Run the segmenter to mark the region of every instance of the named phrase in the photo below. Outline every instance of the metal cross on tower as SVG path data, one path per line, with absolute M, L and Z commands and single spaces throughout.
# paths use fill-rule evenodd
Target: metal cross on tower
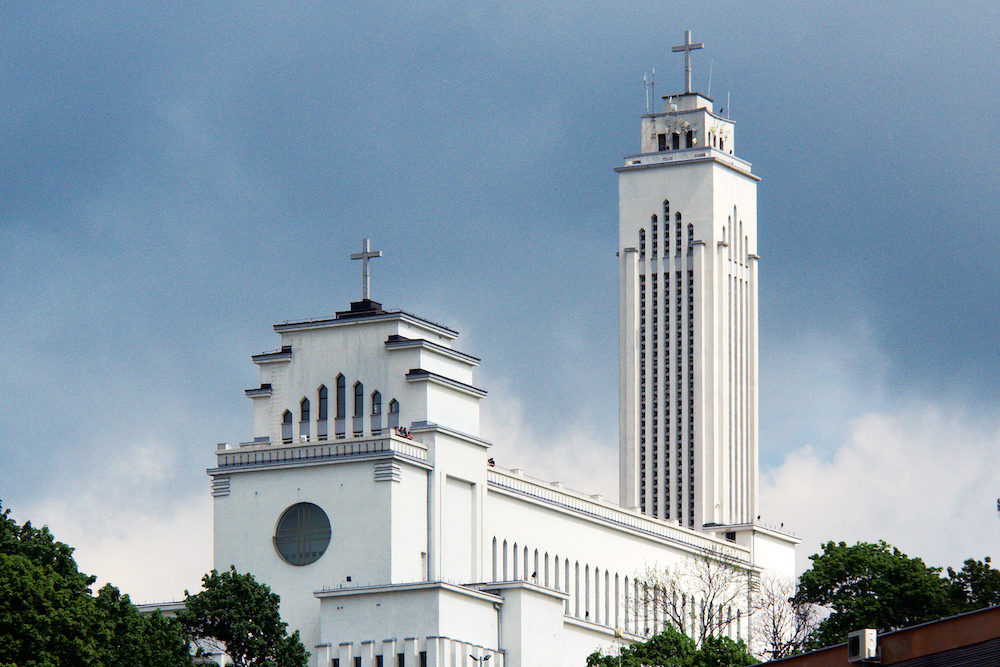
M 383 256 L 381 251 L 371 251 L 370 246 L 370 240 L 365 237 L 362 241 L 362 252 L 358 253 L 353 253 L 349 256 L 351 260 L 362 260 L 363 274 L 363 291 L 362 296 L 363 300 L 368 300 L 370 291 L 369 259 Z
M 703 43 L 692 43 L 690 30 L 685 30 L 685 42 L 681 45 L 672 47 L 672 52 L 679 52 L 683 51 L 685 54 L 685 93 L 691 93 L 691 51 L 704 48 Z

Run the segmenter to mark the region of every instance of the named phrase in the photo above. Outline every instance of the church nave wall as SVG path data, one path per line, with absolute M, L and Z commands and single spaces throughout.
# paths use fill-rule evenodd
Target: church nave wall
M 658 593 L 644 588 L 648 571 L 682 568 L 707 553 L 730 553 L 746 562 L 750 554 L 730 543 L 704 539 L 693 531 L 681 531 L 691 544 L 676 543 L 568 510 L 564 507 L 546 504 L 531 498 L 519 497 L 491 487 L 487 498 L 486 517 L 489 540 L 489 574 L 494 581 L 524 581 L 567 594 L 563 612 L 568 619 L 609 628 L 619 628 L 636 637 L 644 637 L 662 630 L 668 621 L 657 598 Z M 742 618 L 746 610 L 733 609 L 729 632 L 735 636 L 737 617 Z M 684 608 L 694 610 L 704 603 L 696 591 Z M 694 632 L 701 616 L 696 612 L 690 619 L 685 618 L 687 631 Z

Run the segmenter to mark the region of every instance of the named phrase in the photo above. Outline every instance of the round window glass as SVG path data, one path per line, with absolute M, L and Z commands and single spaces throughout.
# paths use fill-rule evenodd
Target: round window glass
M 331 532 L 329 520 L 325 512 L 313 503 L 298 503 L 288 508 L 279 519 L 275 536 L 275 546 L 281 558 L 290 564 L 300 566 L 311 564 L 319 559 L 325 552 L 330 542 Z

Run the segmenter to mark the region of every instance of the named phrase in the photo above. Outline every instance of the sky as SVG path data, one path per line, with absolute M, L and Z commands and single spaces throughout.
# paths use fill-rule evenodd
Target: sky
M 330 315 L 360 297 L 360 269 L 347 258 L 367 236 L 385 255 L 372 263 L 372 298 L 460 331 L 455 347 L 482 359 L 475 383 L 489 392 L 481 419 L 499 465 L 617 499 L 617 165 L 639 149 L 639 115 L 645 111 L 644 75 L 656 71 L 656 95 L 681 91 L 684 58 L 669 51 L 688 29 L 706 48 L 693 54 L 693 88 L 715 99 L 736 123 L 736 149 L 762 179 L 758 188 L 761 514 L 801 537 L 799 568 L 827 541 L 885 540 L 934 566 L 959 566 L 967 558 L 1000 557 L 1000 488 L 1000 276 L 1000 190 L 995 170 L 1000 121 L 1000 16 L 993 3 L 591 2 L 189 2 L 94 2 L 4 3 L 0 10 L 0 334 L 7 350 L 0 357 L 0 500 L 16 519 L 45 525 L 75 549 L 79 567 L 144 602 L 177 599 L 212 567 L 209 477 L 215 445 L 252 437 L 247 389 L 260 383 L 250 355 L 278 347 L 275 322 Z

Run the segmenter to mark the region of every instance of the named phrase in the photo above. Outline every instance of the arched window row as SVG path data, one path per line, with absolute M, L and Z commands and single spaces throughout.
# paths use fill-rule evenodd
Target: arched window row
M 662 631 L 669 625 L 680 625 L 680 630 L 690 636 L 698 636 L 702 628 L 709 627 L 708 634 L 746 639 L 742 621 L 742 610 L 731 606 L 710 606 L 704 596 L 672 591 L 632 575 L 625 575 L 582 561 L 495 537 L 492 541 L 492 578 L 493 582 L 524 581 L 567 594 L 563 612 L 568 616 L 610 628 L 619 628 L 635 636 L 652 636 Z
M 315 439 L 322 441 L 328 440 L 331 432 L 336 439 L 346 438 L 349 432 L 355 437 L 365 436 L 366 428 L 370 436 L 380 436 L 384 429 L 399 428 L 400 404 L 396 398 L 390 400 L 388 416 L 383 416 L 382 395 L 377 389 L 367 395 L 362 381 L 353 383 L 352 415 L 347 415 L 347 380 L 343 374 L 338 374 L 335 380 L 335 402 L 332 429 L 329 418 L 329 388 L 323 383 L 316 390 L 316 412 L 312 410 L 312 399 L 304 396 L 299 402 L 299 418 L 298 439 L 304 442 L 310 441 L 315 427 Z M 290 409 L 282 412 L 281 438 L 284 443 L 291 443 L 294 438 L 294 414 Z
M 682 215 L 679 211 L 674 213 L 674 232 L 671 236 L 670 223 L 670 200 L 663 200 L 663 226 L 659 225 L 660 220 L 657 214 L 650 215 L 650 256 L 655 258 L 659 256 L 661 241 L 663 257 L 680 256 L 684 247 L 683 231 L 684 227 Z M 639 258 L 644 258 L 647 253 L 647 232 L 645 227 L 640 227 L 638 231 L 639 241 Z M 691 253 L 694 239 L 693 232 L 694 232 L 693 223 L 687 223 L 687 254 Z
M 722 237 L 724 241 L 728 246 L 728 257 L 730 261 L 735 261 L 742 265 L 748 265 L 750 252 L 749 247 L 749 239 L 748 235 L 744 233 L 742 221 L 738 216 L 737 208 L 734 206 L 733 214 L 727 218 L 728 225 L 722 228 Z

